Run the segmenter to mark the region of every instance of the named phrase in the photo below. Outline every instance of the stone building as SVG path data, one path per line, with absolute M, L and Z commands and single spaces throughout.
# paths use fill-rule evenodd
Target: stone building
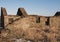
M 0 21 L 1 19 L 0 26 L 1 24 L 0 29 L 0 36 L 1 34 L 0 38 L 0 42 L 18 42 L 17 40 L 19 40 L 23 39 L 23 41 L 22 42 L 29 42 L 27 41 L 34 42 L 60 42 L 60 12 L 58 12 L 53 16 L 44 16 L 32 15 L 28 15 L 24 8 L 19 8 L 16 15 L 8 15 L 5 8 L 2 7 L 1 10 L 1 14 L 0 18 L 1 16 Z M 22 41 L 19 41 L 20 42 Z

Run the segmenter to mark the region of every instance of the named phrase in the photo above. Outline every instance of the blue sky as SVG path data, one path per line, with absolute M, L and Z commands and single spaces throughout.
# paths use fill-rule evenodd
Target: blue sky
M 19 7 L 21 7 L 25 8 L 25 9 L 28 14 L 30 14 L 34 15 L 32 14 L 37 15 L 49 16 L 53 16 L 57 11 L 60 11 L 60 0 L 0 0 L 0 10 L 1 8 L 1 7 L 5 7 L 7 11 L 8 14 L 15 15 L 16 14 Z

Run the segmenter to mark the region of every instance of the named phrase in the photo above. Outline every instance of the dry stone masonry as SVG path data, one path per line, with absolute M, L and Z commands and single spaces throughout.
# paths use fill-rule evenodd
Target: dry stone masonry
M 49 16 L 44 16 L 32 15 L 28 15 L 24 8 L 18 8 L 17 14 L 15 15 L 7 15 L 6 9 L 2 7 L 1 10 L 0 23 L 0 42 L 60 42 L 60 12 L 57 12 L 54 16 L 50 16 L 48 17 Z

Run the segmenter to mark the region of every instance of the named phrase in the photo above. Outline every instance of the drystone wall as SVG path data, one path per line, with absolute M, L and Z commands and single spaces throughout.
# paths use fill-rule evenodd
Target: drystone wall
M 2 11 L 3 17 L 1 17 L 2 20 L 1 22 L 3 21 L 4 23 L 3 23 L 4 25 L 3 24 L 4 28 L 3 29 L 0 29 L 0 42 L 60 42 L 60 21 L 59 18 L 60 18 L 60 16 L 50 16 L 50 17 L 46 17 L 46 16 L 37 16 L 37 15 L 34 16 L 34 15 L 27 15 L 27 13 L 25 11 L 23 11 L 24 9 L 22 8 L 22 9 L 19 8 L 18 10 L 18 12 L 17 12 L 18 14 L 14 16 L 14 15 L 5 15 L 3 14 L 4 12 Z M 5 18 L 3 19 L 3 18 Z M 5 9 L 5 8 L 4 8 Z M 6 11 L 5 11 L 6 12 Z M 25 13 L 25 14 L 24 14 Z M 4 20 L 4 21 L 3 21 Z

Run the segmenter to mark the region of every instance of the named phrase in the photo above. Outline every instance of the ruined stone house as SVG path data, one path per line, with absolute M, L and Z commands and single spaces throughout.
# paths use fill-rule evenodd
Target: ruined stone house
M 1 39 L 0 37 L 1 40 L 0 41 L 3 42 L 14 42 L 10 39 L 16 38 L 14 39 L 23 38 L 27 40 L 30 40 L 36 42 L 40 41 L 41 42 L 60 42 L 60 12 L 58 12 L 53 16 L 44 16 L 32 15 L 28 15 L 25 10 L 24 8 L 19 8 L 16 15 L 8 15 L 5 8 L 2 7 L 1 10 L 1 14 L 0 18 L 1 16 L 0 21 L 1 19 L 0 26 L 0 31 Z M 3 40 L 3 38 L 4 38 L 4 39 Z

